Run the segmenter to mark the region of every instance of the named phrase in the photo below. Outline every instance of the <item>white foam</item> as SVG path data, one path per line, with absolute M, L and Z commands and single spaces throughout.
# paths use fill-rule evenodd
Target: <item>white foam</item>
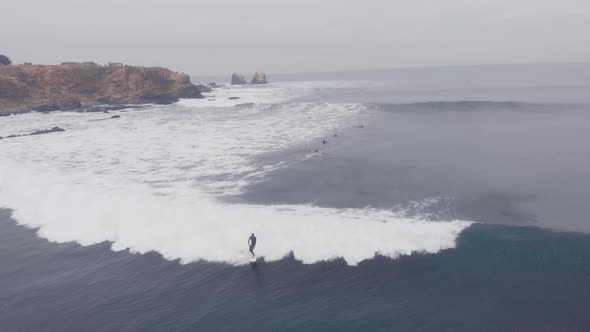
M 285 102 L 309 93 L 313 90 L 313 85 L 307 84 L 294 85 L 290 84 L 285 84 L 272 83 L 264 85 L 237 85 L 233 86 L 229 85 L 220 87 L 209 93 L 203 93 L 205 99 L 184 99 L 178 102 L 178 105 L 190 107 L 231 107 L 243 104 L 250 104 L 254 103 L 261 104 L 267 104 Z
M 292 101 L 304 96 L 326 89 L 361 86 L 375 86 L 379 84 L 375 82 L 361 81 L 302 81 L 300 82 L 285 82 L 271 83 L 263 85 L 226 85 L 215 89 L 210 93 L 203 93 L 205 98 L 201 99 L 184 99 L 179 101 L 177 105 L 188 107 L 231 107 L 246 104 L 268 104 Z
M 391 257 L 414 252 L 434 252 L 454 246 L 456 235 L 470 224 L 462 221 L 442 222 L 429 222 L 401 217 L 390 211 L 363 209 L 340 210 L 305 206 L 265 206 L 221 204 L 205 197 L 191 196 L 189 189 L 184 197 L 159 195 L 146 185 L 125 186 L 125 189 L 102 188 L 98 185 L 78 184 L 66 180 L 69 176 L 24 168 L 4 162 L 0 166 L 0 201 L 2 205 L 14 209 L 13 216 L 19 223 L 39 229 L 38 234 L 55 242 L 77 241 L 85 246 L 111 240 L 113 250 L 129 249 L 133 252 L 142 253 L 157 251 L 168 259 L 179 259 L 184 263 L 202 260 L 240 264 L 246 263 L 248 255 L 246 243 L 249 233 L 254 232 L 259 239 L 256 253 L 269 261 L 277 260 L 293 252 L 295 257 L 306 264 L 343 257 L 351 266 L 373 257 L 377 253 Z
M 121 113 L 121 118 L 115 120 L 104 114 L 55 113 L 50 115 L 34 114 L 0 118 L 0 135 L 61 126 L 67 132 L 0 140 L 0 206 L 13 209 L 14 218 L 21 224 L 38 228 L 39 235 L 55 242 L 75 241 L 85 245 L 111 240 L 114 250 L 128 249 L 140 253 L 156 250 L 168 259 L 180 259 L 183 263 L 202 260 L 240 264 L 247 263 L 247 237 L 253 231 L 259 238 L 256 254 L 268 260 L 278 260 L 293 251 L 296 258 L 308 263 L 342 257 L 351 265 L 372 257 L 377 253 L 393 257 L 414 252 L 434 252 L 454 246 L 456 235 L 470 223 L 461 221 L 433 222 L 407 218 L 389 211 L 365 209 L 355 210 L 326 209 L 308 206 L 279 206 L 235 205 L 218 202 L 216 196 L 240 193 L 246 185 L 264 179 L 272 170 L 286 166 L 286 162 L 260 163 L 259 156 L 322 138 L 367 116 L 362 106 L 351 104 L 311 104 L 307 103 L 269 104 L 270 95 L 260 95 L 265 103 L 243 107 L 155 106 L 146 110 Z M 282 89 L 275 86 L 261 90 Z

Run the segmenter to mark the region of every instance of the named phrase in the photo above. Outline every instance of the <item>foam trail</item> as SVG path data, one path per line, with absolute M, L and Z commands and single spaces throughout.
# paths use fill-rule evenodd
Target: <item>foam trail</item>
M 373 257 L 377 253 L 391 257 L 414 252 L 434 253 L 454 246 L 457 235 L 471 223 L 462 221 L 430 222 L 404 218 L 384 210 L 342 210 L 301 206 L 274 206 L 226 205 L 204 198 L 192 201 L 153 194 L 148 186 L 126 186 L 125 190 L 106 190 L 89 185 L 64 182 L 66 175 L 54 175 L 37 170 L 31 170 L 4 162 L 0 166 L 0 201 L 4 207 L 12 208 L 14 218 L 21 224 L 37 228 L 40 236 L 56 242 L 76 241 L 85 246 L 111 240 L 113 250 L 129 249 L 138 253 L 157 251 L 167 259 L 179 259 L 184 263 L 202 260 L 240 264 L 247 262 L 247 237 L 252 231 L 260 238 L 256 253 L 269 261 L 281 259 L 292 251 L 297 259 L 307 264 L 341 257 L 351 266 Z

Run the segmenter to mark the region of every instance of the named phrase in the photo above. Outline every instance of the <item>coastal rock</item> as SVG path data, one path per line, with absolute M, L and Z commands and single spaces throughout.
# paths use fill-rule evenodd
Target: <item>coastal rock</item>
M 5 137 L 6 139 L 10 138 L 14 138 L 26 136 L 42 135 L 45 134 L 57 132 L 63 132 L 66 130 L 64 129 L 56 126 L 50 129 L 40 130 L 38 130 L 29 134 L 20 135 L 12 134 L 14 135 L 9 135 Z M 2 139 L 1 135 L 0 138 L 1 139 Z
M 111 111 L 114 111 L 124 109 L 131 109 L 140 108 L 146 106 L 138 105 L 116 104 L 104 104 L 96 102 L 94 103 L 82 103 L 80 108 L 75 109 L 76 112 L 81 113 L 86 113 L 101 112 L 107 114 Z
M 256 72 L 253 77 L 251 81 L 251 84 L 266 84 L 268 83 L 267 80 L 265 73 L 261 72 Z
M 36 110 L 46 112 L 57 110 L 67 110 L 80 109 L 84 105 L 95 103 L 112 105 L 149 103 L 168 104 L 177 101 L 181 98 L 203 98 L 200 89 L 191 83 L 188 75 L 157 67 L 109 67 L 94 65 L 81 66 L 65 65 L 51 66 L 45 65 L 0 66 L 0 114 L 8 114 Z
M 240 74 L 236 73 L 234 73 L 232 74 L 231 85 L 242 85 L 246 84 L 246 81 L 244 76 Z
M 197 85 L 197 87 L 200 91 L 202 93 L 210 93 L 212 92 L 212 88 L 210 86 L 202 85 Z
M 50 112 L 60 110 L 65 110 L 63 111 L 71 110 L 75 110 L 80 108 L 82 103 L 78 102 L 65 102 L 67 103 L 59 104 L 55 103 L 53 104 L 49 104 L 43 105 L 36 107 L 33 109 L 34 111 L 45 112 Z
M 30 136 L 34 135 L 38 135 L 51 133 L 56 132 L 63 132 L 66 130 L 57 126 L 50 129 L 44 130 L 39 130 L 34 132 L 28 135 L 30 135 Z
M 196 86 L 191 83 L 190 82 L 190 77 L 189 79 L 187 75 L 188 80 L 187 83 L 189 83 L 181 87 L 178 87 L 174 92 L 173 90 L 172 95 L 175 95 L 173 103 L 174 102 L 175 102 L 182 98 L 187 99 L 203 99 L 204 97 L 201 93 L 201 92 Z
M 219 87 L 215 82 L 211 82 L 207 84 L 207 86 L 213 89 Z

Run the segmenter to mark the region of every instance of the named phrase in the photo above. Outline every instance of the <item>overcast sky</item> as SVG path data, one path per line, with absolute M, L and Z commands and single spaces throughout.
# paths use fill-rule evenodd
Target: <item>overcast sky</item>
M 0 0 L 0 54 L 5 53 L 16 63 L 28 62 L 52 64 L 64 61 L 96 61 L 102 63 L 112 61 L 141 65 L 159 65 L 197 75 L 223 74 L 238 71 L 249 73 L 259 70 L 269 73 L 469 64 L 539 62 L 590 62 L 590 0 L 93 0 Z

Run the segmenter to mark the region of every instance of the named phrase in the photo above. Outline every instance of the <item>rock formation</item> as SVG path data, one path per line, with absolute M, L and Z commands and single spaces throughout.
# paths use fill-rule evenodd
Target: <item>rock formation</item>
M 61 132 L 65 131 L 64 129 L 56 126 L 50 129 L 42 130 L 38 130 L 28 135 L 30 135 L 30 136 L 34 135 L 38 135 L 50 133 L 57 132 Z
M 64 129 L 56 126 L 50 129 L 40 130 L 38 130 L 30 134 L 14 135 L 10 135 L 6 136 L 6 139 L 10 138 L 14 138 L 26 136 L 31 136 L 40 135 L 57 132 L 63 132 L 66 130 Z M 0 135 L 0 139 L 4 139 L 1 137 Z
M 210 93 L 212 92 L 212 88 L 209 86 L 199 84 L 198 86 L 197 84 L 197 88 L 201 91 L 199 92 L 206 93 Z
M 246 84 L 246 81 L 244 76 L 240 74 L 236 73 L 234 73 L 232 74 L 231 85 L 242 85 Z
M 34 110 L 45 111 L 78 109 L 82 106 L 94 103 L 103 104 L 130 104 L 153 103 L 165 104 L 174 102 L 181 98 L 203 98 L 199 88 L 192 84 L 188 75 L 174 72 L 164 68 L 156 67 L 109 67 L 94 65 L 83 66 L 79 65 L 14 65 L 12 66 L 0 66 L 0 115 Z
M 268 83 L 266 77 L 265 73 L 261 72 L 256 72 L 253 77 L 251 81 L 251 84 L 264 84 Z

